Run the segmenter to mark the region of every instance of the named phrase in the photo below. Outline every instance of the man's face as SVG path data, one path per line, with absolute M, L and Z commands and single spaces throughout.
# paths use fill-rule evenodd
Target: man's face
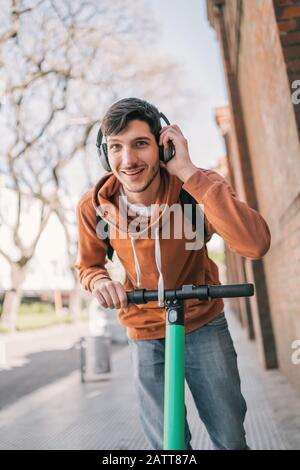
M 140 192 L 145 191 L 159 174 L 160 169 L 158 147 L 155 137 L 151 132 L 149 125 L 145 122 L 140 120 L 129 121 L 125 129 L 117 135 L 107 136 L 107 142 L 109 162 L 113 173 L 127 190 L 133 192 Z

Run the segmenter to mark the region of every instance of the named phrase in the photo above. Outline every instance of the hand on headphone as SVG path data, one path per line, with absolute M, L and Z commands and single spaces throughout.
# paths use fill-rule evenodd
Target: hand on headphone
M 198 169 L 192 162 L 189 154 L 188 143 L 187 139 L 183 135 L 179 126 L 174 124 L 163 127 L 160 132 L 159 144 L 164 146 L 166 148 L 168 144 L 168 141 L 171 141 L 175 148 L 175 156 L 167 163 L 160 162 L 162 166 L 167 169 L 169 173 L 176 176 L 184 182 Z

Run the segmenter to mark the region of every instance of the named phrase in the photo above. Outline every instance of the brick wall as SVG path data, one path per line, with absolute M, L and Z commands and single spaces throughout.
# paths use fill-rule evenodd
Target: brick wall
M 299 84 L 295 83 L 295 88 L 292 88 L 293 83 L 298 80 L 300 80 L 300 2 L 292 0 L 274 0 L 275 13 L 279 30 L 281 45 L 286 66 L 287 74 L 291 90 L 296 92 L 297 101 L 300 101 L 300 93 L 297 93 L 298 88 L 300 90 Z M 294 108 L 298 129 L 300 132 L 300 103 L 295 103 Z
M 245 184 L 246 200 L 251 206 L 255 202 L 258 209 L 268 222 L 272 236 L 271 248 L 259 267 L 255 265 L 261 261 L 250 262 L 246 260 L 246 276 L 257 270 L 256 285 L 260 278 L 265 279 L 268 302 L 275 338 L 279 367 L 300 390 L 300 367 L 291 363 L 292 343 L 295 339 L 300 339 L 300 162 L 298 106 L 293 105 L 291 83 L 300 77 L 300 2 L 288 0 L 255 0 L 251 1 L 227 0 L 220 2 L 208 0 L 209 19 L 215 30 L 219 31 L 220 15 L 223 15 L 225 36 L 218 34 L 220 46 L 224 51 L 224 36 L 227 43 L 228 55 L 224 62 L 224 68 L 228 83 L 234 84 L 229 90 L 233 118 L 238 144 L 240 161 L 247 160 L 249 165 L 235 165 L 235 172 L 241 172 Z M 262 296 L 258 304 L 259 311 L 266 307 Z M 247 191 L 248 184 L 255 194 Z M 240 139 L 244 140 L 244 148 L 240 144 Z M 239 98 L 237 106 L 236 94 Z

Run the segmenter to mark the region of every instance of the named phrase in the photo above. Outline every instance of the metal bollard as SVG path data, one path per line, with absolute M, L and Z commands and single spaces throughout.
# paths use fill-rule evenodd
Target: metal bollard
M 107 374 L 111 371 L 110 358 L 110 345 L 111 341 L 109 336 L 88 336 L 80 338 L 80 356 L 81 378 L 81 382 L 83 383 L 87 381 L 98 380 L 103 379 L 103 374 Z

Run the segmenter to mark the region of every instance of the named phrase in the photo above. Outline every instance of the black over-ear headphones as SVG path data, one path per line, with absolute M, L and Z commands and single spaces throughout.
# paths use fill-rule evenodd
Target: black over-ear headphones
M 102 131 L 100 126 L 97 136 L 96 145 L 98 150 L 98 154 L 103 168 L 107 171 L 111 171 L 111 169 L 108 158 L 108 154 L 107 143 L 102 143 L 103 135 Z M 165 149 L 163 145 L 159 145 L 159 159 L 166 163 L 170 160 L 175 156 L 175 148 L 171 141 Z M 159 115 L 160 119 L 163 119 L 168 126 L 170 123 L 164 114 L 160 112 Z

